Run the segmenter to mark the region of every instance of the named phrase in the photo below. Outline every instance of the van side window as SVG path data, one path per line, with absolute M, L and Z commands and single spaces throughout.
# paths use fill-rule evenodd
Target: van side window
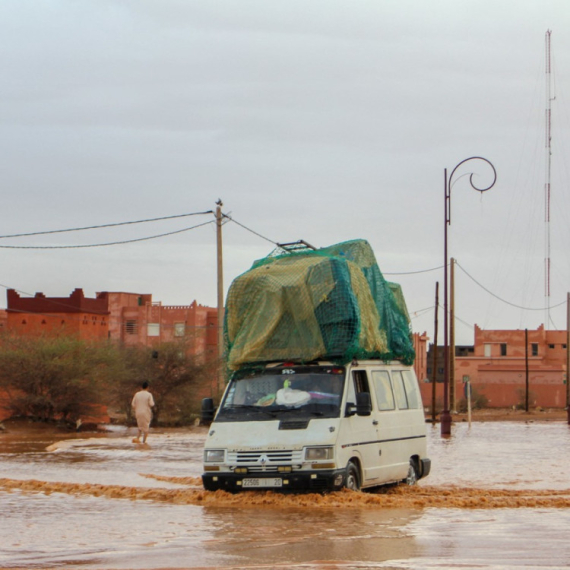
M 354 388 L 356 394 L 361 393 L 368 393 L 370 392 L 366 370 L 355 370 L 352 372 Z
M 414 374 L 411 370 L 406 370 L 402 372 L 404 382 L 404 386 L 406 393 L 407 397 L 408 405 L 410 409 L 417 409 L 421 407 L 420 404 L 419 388 Z
M 372 377 L 372 381 L 376 395 L 377 404 L 380 411 L 393 410 L 395 409 L 394 397 L 388 371 L 372 371 L 371 375 Z
M 404 381 L 402 376 L 402 372 L 398 371 L 392 373 L 392 377 L 395 397 L 397 405 L 400 410 L 407 409 L 409 408 L 405 390 L 404 385 Z

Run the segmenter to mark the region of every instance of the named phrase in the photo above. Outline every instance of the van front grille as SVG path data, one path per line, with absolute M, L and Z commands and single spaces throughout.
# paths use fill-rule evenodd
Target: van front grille
M 302 461 L 302 450 L 257 450 L 253 451 L 248 451 L 228 452 L 227 458 L 229 463 L 237 466 L 258 467 L 261 469 L 269 470 L 273 467 L 277 468 L 278 466 L 283 465 L 300 464 Z

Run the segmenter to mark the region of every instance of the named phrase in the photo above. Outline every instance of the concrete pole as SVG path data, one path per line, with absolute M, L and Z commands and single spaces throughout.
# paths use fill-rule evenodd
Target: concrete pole
M 440 415 L 440 420 L 441 436 L 451 435 L 451 416 L 449 410 L 449 335 L 448 312 L 448 265 L 449 261 L 448 256 L 448 226 L 450 222 L 450 181 L 447 176 L 447 169 L 444 169 L 445 210 L 444 237 L 444 382 L 443 409 Z
M 216 210 L 217 260 L 217 309 L 218 331 L 218 386 L 217 384 L 218 395 L 220 395 L 223 389 L 224 381 L 223 363 L 224 349 L 223 324 L 224 316 L 223 281 L 223 266 L 222 243 L 222 213 L 221 208 L 224 203 L 218 198 Z
M 438 349 L 438 318 L 439 296 L 439 282 L 436 282 L 435 297 L 434 327 L 433 355 L 432 378 L 432 423 L 435 424 L 436 420 L 436 392 Z
M 456 412 L 457 408 L 456 403 L 456 392 L 455 369 L 455 321 L 454 317 L 455 309 L 455 284 L 454 273 L 455 259 L 451 257 L 450 262 L 450 355 L 449 381 L 450 399 L 450 408 L 452 412 Z
M 529 370 L 528 349 L 528 329 L 525 329 L 525 411 L 529 413 Z
M 566 356 L 566 401 L 567 417 L 568 425 L 570 425 L 570 293 L 567 293 L 567 325 Z

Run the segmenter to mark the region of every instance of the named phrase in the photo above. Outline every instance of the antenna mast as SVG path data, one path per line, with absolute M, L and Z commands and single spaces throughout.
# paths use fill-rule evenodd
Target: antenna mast
M 545 37 L 545 47 L 546 63 L 545 67 L 546 81 L 546 112 L 545 119 L 546 131 L 545 136 L 546 158 L 545 191 L 545 297 L 546 303 L 545 328 L 548 329 L 550 324 L 550 271 L 551 267 L 550 252 L 551 248 L 550 237 L 550 213 L 551 191 L 551 160 L 552 156 L 551 145 L 551 102 L 553 99 L 551 93 L 551 30 L 547 30 Z

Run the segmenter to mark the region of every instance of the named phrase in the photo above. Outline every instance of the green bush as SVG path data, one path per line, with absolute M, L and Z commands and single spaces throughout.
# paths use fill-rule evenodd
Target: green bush
M 89 342 L 70 337 L 18 337 L 5 335 L 0 340 L 0 390 L 6 395 L 4 407 L 13 415 L 49 422 L 60 421 L 73 424 L 82 417 L 96 415 L 94 407 L 104 405 L 123 416 L 132 423 L 131 400 L 143 381 L 148 381 L 156 403 L 153 424 L 183 425 L 193 421 L 200 410 L 200 389 L 214 378 L 217 370 L 217 362 L 205 363 L 189 353 L 184 342 L 164 343 L 152 348 L 138 346 L 125 348 L 107 341 Z
M 14 416 L 24 416 L 43 421 L 52 421 L 56 420 L 73 422 L 83 416 L 92 414 L 94 406 L 103 402 L 101 392 L 99 388 L 101 375 L 113 355 L 106 344 L 91 344 L 69 337 L 2 337 L 0 344 L 0 387 L 8 396 L 5 406 Z

